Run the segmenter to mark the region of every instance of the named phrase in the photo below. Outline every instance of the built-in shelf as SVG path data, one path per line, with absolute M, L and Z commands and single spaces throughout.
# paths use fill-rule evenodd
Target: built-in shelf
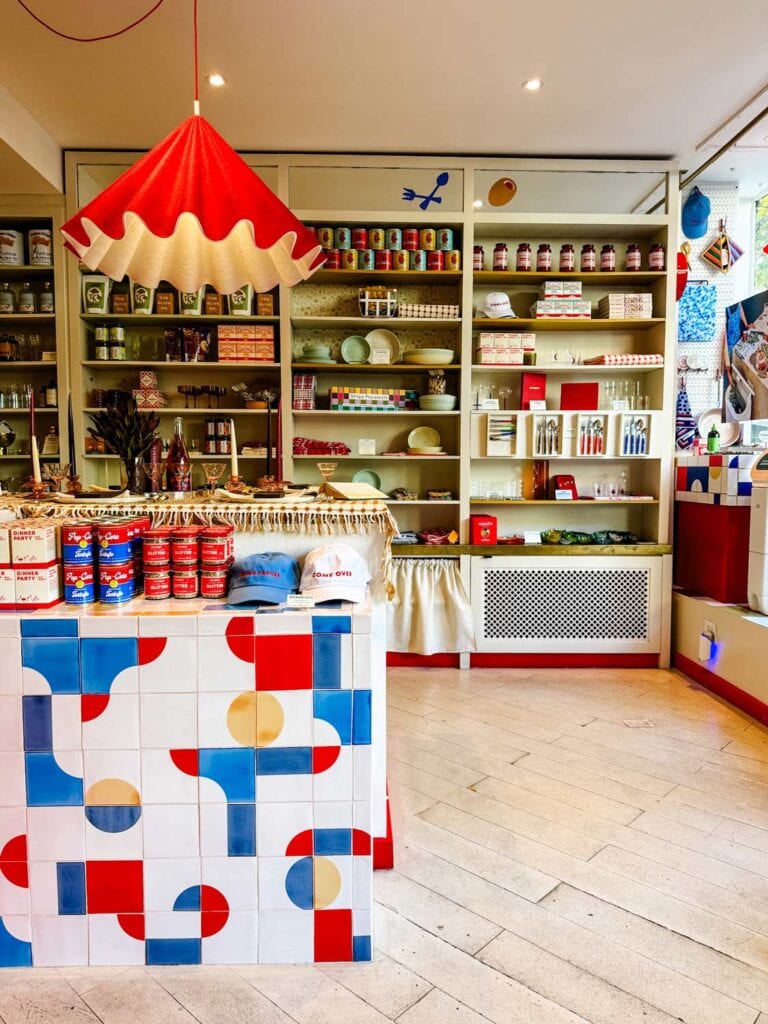
M 379 318 L 352 316 L 297 316 L 292 318 L 293 328 L 302 329 L 308 328 L 327 329 L 344 329 L 364 327 L 370 330 L 386 327 L 392 330 L 399 328 L 412 330 L 417 329 L 451 328 L 455 330 L 461 327 L 461 318 L 442 319 L 434 318 L 411 318 L 407 317 Z
M 219 323 L 234 324 L 269 324 L 279 322 L 279 316 L 243 316 L 222 314 L 218 315 L 152 314 L 95 314 L 83 313 L 79 315 L 83 322 L 96 325 L 104 323 L 136 325 L 140 324 L 161 326 L 165 324 L 184 325 L 194 326 L 196 324 L 215 325 Z
M 430 545 L 392 544 L 392 554 L 396 557 L 423 557 L 472 555 L 487 556 L 546 556 L 561 557 L 586 555 L 610 557 L 623 556 L 645 557 L 671 554 L 672 549 L 671 545 L 648 542 L 641 542 L 636 544 L 581 545 L 513 544 L 479 545 L 466 544 L 446 545 Z
M 308 280 L 307 284 L 353 284 L 359 286 L 363 286 L 368 283 L 397 282 L 412 284 L 416 283 L 429 284 L 446 284 L 459 283 L 463 274 L 459 271 L 404 271 L 328 270 L 320 269 Z
M 13 279 L 26 277 L 28 275 L 36 275 L 52 277 L 55 269 L 53 265 L 16 265 L 0 264 L 0 279 Z
M 597 374 L 610 376 L 618 374 L 628 374 L 645 373 L 665 369 L 663 364 L 645 365 L 603 365 L 551 363 L 546 364 L 538 363 L 531 365 L 511 365 L 473 364 L 471 370 L 476 371 L 499 373 L 544 372 L 555 374 Z
M 528 271 L 477 271 L 472 275 L 475 286 L 529 284 L 537 286 L 546 281 L 557 280 L 569 280 L 581 282 L 585 285 L 607 285 L 650 284 L 666 279 L 666 272 L 646 271 L 630 272 L 626 271 L 606 272 L 561 272 L 554 269 L 548 272 Z
M 327 454 L 293 455 L 293 461 L 342 461 L 353 462 L 384 461 L 396 465 L 413 461 L 435 462 L 439 463 L 459 460 L 459 455 L 431 456 L 427 455 L 413 456 L 399 453 L 395 455 L 333 455 Z
M 0 361 L 0 369 L 44 369 L 55 373 L 57 369 L 57 361 L 32 360 L 32 361 L 19 360 L 13 361 Z
M 383 411 L 371 410 L 361 411 L 333 410 L 325 409 L 323 410 L 292 410 L 293 417 L 337 416 L 342 417 L 375 417 L 379 419 L 386 419 L 390 417 L 409 417 L 413 418 L 430 417 L 460 417 L 460 410 L 445 411 L 405 410 L 393 410 Z
M 597 318 L 585 319 L 545 318 L 522 318 L 516 317 L 499 319 L 495 318 L 474 318 L 472 322 L 473 329 L 481 330 L 488 327 L 498 330 L 514 331 L 522 328 L 536 332 L 552 332 L 567 331 L 571 332 L 646 331 L 665 324 L 665 318 L 633 319 L 617 319 Z
M 412 506 L 452 506 L 460 504 L 458 500 L 425 500 L 421 499 L 415 500 L 389 499 L 383 499 L 387 505 Z
M 520 239 L 533 243 L 539 240 L 552 238 L 573 241 L 595 241 L 599 238 L 611 241 L 635 240 L 641 238 L 650 239 L 666 231 L 669 225 L 668 217 L 663 214 L 565 213 L 489 213 L 477 212 L 474 217 L 474 232 L 476 240 Z M 559 279 L 559 272 L 552 271 L 547 274 L 547 279 Z
M 190 459 L 195 461 L 220 462 L 225 462 L 229 464 L 231 460 L 231 454 L 210 454 L 195 452 L 189 452 Z M 81 457 L 88 460 L 119 460 L 119 456 L 113 454 L 85 453 Z M 266 454 L 262 455 L 248 455 L 238 454 L 238 460 L 255 461 L 266 461 Z
M 130 361 L 116 360 L 81 360 L 81 366 L 95 368 L 126 368 L 131 369 L 148 368 L 156 370 L 187 370 L 221 368 L 229 370 L 242 370 L 251 374 L 256 370 L 279 370 L 281 363 L 269 362 L 221 362 L 217 361 L 199 362 L 190 362 L 139 360 Z
M 659 500 L 650 498 L 620 499 L 597 500 L 584 498 L 567 500 L 547 499 L 521 499 L 470 498 L 470 505 L 516 506 L 525 505 L 556 505 L 566 508 L 573 505 L 611 506 L 618 505 L 626 506 L 639 505 L 657 505 Z
M 15 461 L 31 461 L 31 454 L 27 453 L 26 454 L 10 453 L 6 455 L 0 455 L 0 466 L 1 468 L 4 462 Z M 55 462 L 60 460 L 62 456 L 58 455 L 48 456 L 40 455 L 40 462 Z
M 15 416 L 24 415 L 29 415 L 30 411 L 29 407 L 19 408 L 0 407 L 0 419 L 3 419 Z M 58 407 L 36 406 L 34 410 L 35 415 L 50 414 L 58 414 Z
M 40 323 L 40 322 L 51 323 L 55 322 L 55 314 L 51 313 L 14 313 L 10 314 L 0 314 L 0 321 L 8 321 Z M 2 272 L 0 269 L 0 279 L 2 276 Z
M 142 408 L 138 411 L 152 413 L 162 416 L 186 416 L 190 417 L 199 416 L 214 418 L 221 416 L 225 417 L 244 416 L 266 416 L 268 410 L 264 409 L 229 408 L 203 407 L 196 408 L 172 407 L 167 406 L 162 408 Z M 84 407 L 83 413 L 92 414 L 106 411 L 106 407 Z M 277 410 L 272 408 L 272 415 L 277 415 Z
M 291 368 L 299 372 L 310 371 L 328 373 L 345 372 L 366 373 L 370 372 L 394 374 L 411 373 L 425 373 L 432 370 L 457 371 L 461 370 L 461 365 L 457 363 L 446 365 L 408 364 L 398 364 L 339 363 L 331 364 L 325 363 L 293 362 Z
M 553 459 L 559 464 L 566 462 L 581 463 L 587 461 L 607 462 L 614 461 L 618 462 L 625 461 L 630 461 L 634 462 L 641 461 L 649 462 L 658 461 L 658 457 L 650 455 L 641 456 L 633 455 L 570 455 L 566 454 L 557 456 L 535 455 L 482 456 L 471 455 L 471 461 L 485 461 L 501 463 L 505 460 L 518 462 L 527 461 L 539 461 L 549 459 Z

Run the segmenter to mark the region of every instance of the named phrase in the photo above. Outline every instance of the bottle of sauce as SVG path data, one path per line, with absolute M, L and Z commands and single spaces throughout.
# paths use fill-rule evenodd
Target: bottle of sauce
M 707 436 L 707 453 L 718 453 L 720 450 L 720 434 L 715 423 L 714 422 Z
M 531 246 L 526 242 L 522 242 L 518 245 L 516 257 L 516 269 L 518 272 L 523 271 L 530 271 L 532 263 Z
M 31 314 L 35 312 L 35 296 L 30 283 L 26 282 L 21 285 L 19 294 L 18 307 L 18 313 Z
M 640 271 L 642 266 L 642 256 L 640 246 L 636 243 L 631 243 L 627 248 L 626 254 L 625 267 L 626 271 Z
M 507 245 L 503 242 L 499 242 L 494 245 L 493 260 L 493 271 L 506 271 L 508 268 L 508 252 Z
M 596 252 L 594 244 L 590 243 L 586 243 L 582 246 L 581 255 L 581 266 L 580 268 L 582 273 L 596 271 Z
M 57 405 L 57 386 L 55 380 L 50 380 L 45 390 L 45 406 L 55 408 Z
M 663 243 L 654 243 L 650 246 L 649 255 L 649 270 L 654 271 L 665 271 L 665 251 Z
M 600 268 L 601 272 L 613 272 L 616 268 L 616 259 L 615 248 L 613 244 L 607 243 L 602 246 L 600 261 Z
M 166 483 L 168 492 L 189 492 L 191 488 L 191 463 L 183 432 L 182 417 L 175 417 L 174 435 L 169 447 L 166 466 Z
M 559 260 L 559 272 L 573 272 L 575 269 L 575 255 L 574 246 L 570 243 L 566 243 L 561 246 Z
M 538 248 L 537 253 L 536 268 L 538 272 L 547 272 L 551 270 L 552 264 L 551 246 L 546 243 L 541 243 Z
M 15 294 L 9 283 L 0 283 L 0 313 L 5 314 L 13 314 L 16 310 L 16 301 Z
M 483 245 L 474 245 L 473 250 L 473 271 L 483 271 L 485 268 L 485 255 Z
M 51 314 L 54 312 L 54 296 L 52 286 L 50 282 L 44 282 L 38 297 L 38 312 L 42 313 Z

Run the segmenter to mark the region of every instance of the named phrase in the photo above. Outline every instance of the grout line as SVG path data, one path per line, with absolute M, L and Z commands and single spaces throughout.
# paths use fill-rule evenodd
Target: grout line
M 427 991 L 422 994 L 416 1001 L 400 1013 L 394 1020 L 399 1021 L 415 1007 L 433 991 L 435 991 L 436 987 L 428 982 L 430 986 Z M 394 963 L 398 963 L 398 961 L 393 961 Z M 418 975 L 416 976 L 420 977 L 422 976 Z

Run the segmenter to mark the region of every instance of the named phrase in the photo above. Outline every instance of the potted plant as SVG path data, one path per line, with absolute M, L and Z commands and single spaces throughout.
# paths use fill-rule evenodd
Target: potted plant
M 122 460 L 128 489 L 133 493 L 143 493 L 144 487 L 140 462 L 148 452 L 157 435 L 159 418 L 154 412 L 140 412 L 132 395 L 122 391 L 115 394 L 113 403 L 107 408 L 91 416 L 94 426 L 88 428 L 89 435 L 103 442 L 107 450 L 119 456 Z

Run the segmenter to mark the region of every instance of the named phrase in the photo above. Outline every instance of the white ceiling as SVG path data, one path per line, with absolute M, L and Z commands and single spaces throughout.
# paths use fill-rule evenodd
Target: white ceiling
M 202 112 L 236 148 L 246 150 L 527 155 L 595 155 L 693 158 L 696 145 L 767 84 L 765 54 L 768 23 L 766 0 L 580 0 L 390 0 L 386 3 L 360 0 L 199 0 L 201 75 L 220 70 L 229 84 L 217 91 L 202 83 Z M 142 25 L 117 39 L 91 44 L 68 42 L 45 31 L 13 0 L 2 3 L 3 58 L 0 81 L 63 148 L 148 148 L 192 112 L 192 0 L 168 0 Z M 34 11 L 64 31 L 82 36 L 113 31 L 148 10 L 154 0 L 26 0 Z M 536 74 L 545 84 L 537 95 L 522 91 L 520 82 Z

